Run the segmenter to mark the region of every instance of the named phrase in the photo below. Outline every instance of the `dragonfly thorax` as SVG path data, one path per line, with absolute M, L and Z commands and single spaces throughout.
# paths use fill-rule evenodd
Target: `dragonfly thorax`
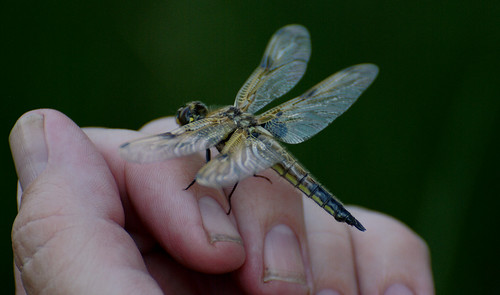
M 243 114 L 234 118 L 235 123 L 237 124 L 238 128 L 246 128 L 257 125 L 256 124 L 256 120 L 255 117 L 251 114 L 243 113 Z
M 224 117 L 225 116 L 233 120 L 233 121 L 236 125 L 237 128 L 247 128 L 252 126 L 256 126 L 257 122 L 254 115 L 249 113 L 242 112 L 239 108 L 230 105 L 224 113 Z

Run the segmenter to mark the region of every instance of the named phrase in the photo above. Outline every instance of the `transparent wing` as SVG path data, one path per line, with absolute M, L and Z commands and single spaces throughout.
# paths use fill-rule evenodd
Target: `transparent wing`
M 266 169 L 285 159 L 280 151 L 284 148 L 270 136 L 256 132 L 249 132 L 244 129 L 237 129 L 233 134 L 219 155 L 218 155 L 201 168 L 196 177 L 196 180 L 199 184 L 211 187 L 224 187 L 232 185 L 241 180 L 258 172 Z
M 259 66 L 251 75 L 237 94 L 234 105 L 245 112 L 254 113 L 276 98 L 281 96 L 294 87 L 304 74 L 310 56 L 311 48 L 308 31 L 302 26 L 298 25 L 289 25 L 282 28 L 275 33 L 268 44 L 266 50 Z
M 286 143 L 299 143 L 309 139 L 328 125 L 350 107 L 362 93 L 362 92 L 368 88 L 378 74 L 378 66 L 371 64 L 361 64 L 347 68 L 332 75 L 302 95 L 286 102 L 264 113 L 258 117 L 258 122 L 267 130 L 277 138 Z
M 208 117 L 180 127 L 172 131 L 139 139 L 123 144 L 120 148 L 120 154 L 126 161 L 141 163 L 149 163 L 187 155 L 201 151 L 214 146 L 222 140 L 228 134 L 234 130 L 235 126 L 232 120 L 225 118 L 218 118 Z

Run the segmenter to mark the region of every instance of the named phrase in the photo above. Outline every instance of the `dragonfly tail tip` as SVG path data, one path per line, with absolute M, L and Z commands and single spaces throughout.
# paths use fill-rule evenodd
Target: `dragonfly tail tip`
M 366 231 L 366 229 L 359 221 L 355 220 L 351 225 L 355 227 L 362 232 Z

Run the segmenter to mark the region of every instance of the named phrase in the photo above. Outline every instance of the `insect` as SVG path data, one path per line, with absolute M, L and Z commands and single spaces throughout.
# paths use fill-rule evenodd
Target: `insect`
M 287 93 L 303 77 L 310 55 L 311 49 L 309 33 L 302 25 L 288 25 L 277 31 L 272 37 L 267 46 L 261 62 L 236 95 L 234 105 L 211 111 L 202 103 L 198 101 L 190 102 L 178 110 L 176 118 L 180 127 L 172 131 L 147 137 L 123 144 L 120 148 L 120 155 L 129 162 L 149 163 L 187 155 L 206 150 L 208 162 L 201 168 L 188 188 L 195 182 L 201 185 L 218 188 L 234 185 L 231 195 L 239 181 L 266 169 L 271 168 L 310 198 L 340 222 L 344 222 L 362 231 L 366 230 L 355 217 L 290 154 L 278 141 L 295 144 L 305 141 L 323 129 L 350 107 L 362 93 L 374 80 L 378 73 L 378 67 L 373 64 L 361 64 L 349 67 L 332 75 L 303 94 L 265 112 L 260 115 L 253 114 L 273 100 Z M 211 159 L 210 147 L 216 147 L 220 153 Z

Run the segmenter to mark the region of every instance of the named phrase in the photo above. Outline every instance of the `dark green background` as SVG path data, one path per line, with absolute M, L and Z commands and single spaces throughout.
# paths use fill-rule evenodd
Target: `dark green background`
M 498 266 L 498 245 L 491 241 L 498 233 L 497 209 L 499 193 L 499 141 L 500 111 L 499 94 L 499 1 L 256 1 L 246 2 L 214 1 L 29 1 L 2 4 L 1 129 L 4 196 L 1 200 L 1 260 L 2 290 L 13 289 L 10 229 L 16 213 L 15 197 L 16 177 L 7 142 L 8 133 L 18 117 L 28 110 L 44 107 L 59 109 L 79 125 L 136 128 L 158 116 L 172 115 L 181 103 L 195 99 L 218 105 L 231 104 L 238 89 L 257 65 L 269 38 L 281 26 L 292 23 L 304 24 L 310 31 L 313 50 L 307 73 L 299 84 L 285 99 L 299 94 L 335 71 L 357 63 L 374 62 L 380 67 L 379 77 L 372 86 L 348 112 L 322 133 L 305 143 L 288 147 L 314 174 L 346 203 L 354 203 L 387 213 L 405 222 L 428 242 L 432 253 L 435 282 L 438 294 L 487 294 L 496 287 L 494 274 Z

